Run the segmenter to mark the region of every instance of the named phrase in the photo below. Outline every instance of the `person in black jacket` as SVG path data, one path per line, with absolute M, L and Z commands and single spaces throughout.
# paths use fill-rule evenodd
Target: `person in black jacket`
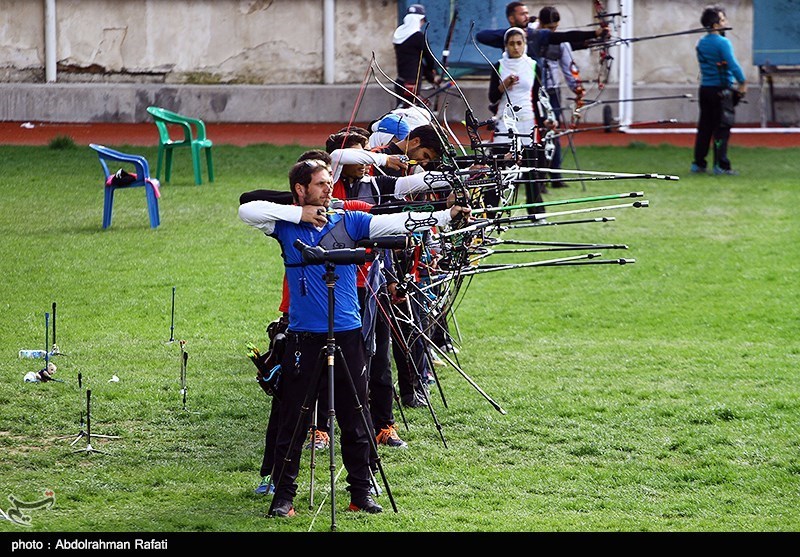
M 589 46 L 587 41 L 606 38 L 609 31 L 601 26 L 594 30 L 558 32 L 540 27 L 534 27 L 533 23 L 537 18 L 530 18 L 527 6 L 520 2 L 511 2 L 506 7 L 506 14 L 510 27 L 519 27 L 527 32 L 527 55 L 537 61 L 537 65 L 540 72 L 545 65 L 544 58 L 549 44 L 559 44 L 563 42 L 570 42 L 574 50 Z M 504 50 L 504 35 L 509 27 L 498 29 L 488 29 L 477 32 L 475 39 L 480 43 Z
M 435 71 L 436 61 L 430 51 L 426 48 L 424 34 L 421 29 L 425 19 L 425 7 L 420 4 L 412 4 L 408 9 L 403 22 L 395 31 L 393 37 L 393 43 L 396 57 L 397 75 L 397 83 L 395 87 L 395 93 L 407 100 L 408 105 L 419 104 L 413 97 L 418 96 L 423 79 L 435 85 L 441 84 L 441 76 Z M 406 103 L 398 101 L 398 107 L 406 106 Z

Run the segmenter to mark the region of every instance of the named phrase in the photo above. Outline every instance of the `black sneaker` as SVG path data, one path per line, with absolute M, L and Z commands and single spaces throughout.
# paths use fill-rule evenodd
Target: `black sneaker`
M 401 402 L 404 407 L 410 408 L 414 408 L 427 407 L 427 403 L 425 400 L 423 395 L 416 393 L 415 394 L 403 395 L 401 398 Z
M 295 516 L 295 511 L 293 507 L 292 501 L 288 500 L 275 500 L 270 516 L 277 517 L 291 517 Z
M 362 511 L 371 514 L 381 513 L 384 509 L 374 501 L 370 495 L 367 495 L 360 498 L 352 499 L 348 509 L 350 511 L 357 512 Z
M 444 351 L 449 353 L 458 354 L 460 353 L 460 350 L 451 343 L 447 342 L 448 343 L 445 343 L 443 347 L 442 347 Z

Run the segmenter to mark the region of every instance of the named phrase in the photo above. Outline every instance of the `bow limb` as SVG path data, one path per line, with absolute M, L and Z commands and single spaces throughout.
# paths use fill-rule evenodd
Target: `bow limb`
M 456 155 L 452 148 L 452 144 L 448 141 L 447 136 L 440 123 L 428 106 L 422 99 L 412 92 L 408 93 L 419 103 L 419 107 L 427 111 L 431 119 L 431 123 L 439 138 L 445 148 L 450 147 L 451 152 L 448 154 L 452 157 Z M 399 84 L 385 73 L 378 63 L 374 51 L 372 52 L 371 68 L 378 70 L 382 77 L 392 84 L 400 86 Z M 377 78 L 373 70 L 373 76 L 380 87 L 392 96 L 407 104 L 407 100 L 388 88 Z
M 445 67 L 432 52 L 428 39 L 427 34 L 430 23 L 425 26 L 424 37 L 424 43 L 426 48 L 431 56 L 436 62 L 441 69 L 443 73 L 450 81 L 456 89 L 466 108 L 465 120 L 468 134 L 470 138 L 471 146 L 473 150 L 481 149 L 480 145 L 481 141 L 477 133 L 477 122 L 472 109 L 465 95 L 456 81 Z
M 542 141 L 544 145 L 544 153 L 546 160 L 551 161 L 555 153 L 555 126 L 557 126 L 558 120 L 551 103 L 550 98 L 543 83 L 540 80 L 540 85 L 538 91 L 538 102 L 544 111 L 545 120 L 552 122 L 551 126 L 543 136 Z M 539 80 L 538 71 L 535 79 Z
M 467 109 L 467 121 L 475 121 L 474 115 L 467 99 L 460 87 L 447 70 L 433 53 L 429 43 L 427 34 L 430 23 L 425 25 L 425 30 L 423 35 L 425 47 L 430 55 L 452 83 L 458 92 Z M 456 173 L 453 185 L 455 197 L 455 204 L 462 206 L 469 206 L 469 195 L 465 183 Z M 464 225 L 464 219 L 458 219 L 451 223 L 451 227 L 456 228 Z M 461 145 L 459 141 L 448 125 L 447 128 L 456 141 L 457 145 Z M 471 133 L 470 135 L 471 141 L 475 149 Z M 454 160 L 453 167 L 458 168 Z M 462 152 L 466 153 L 462 145 Z
M 450 136 L 454 141 L 457 146 L 461 152 L 463 156 L 467 156 L 466 150 L 459 140 L 457 136 L 450 126 L 446 116 L 447 102 L 443 105 L 442 114 L 442 123 L 445 128 Z
M 608 12 L 602 1 L 598 0 L 592 0 L 592 8 L 594 17 L 597 21 L 597 23 L 604 31 L 602 40 L 591 41 L 589 45 L 593 50 L 597 50 L 599 55 L 599 65 L 597 78 L 592 85 L 597 86 L 598 92 L 597 99 L 601 95 L 610 76 L 611 69 L 613 62 L 613 57 L 610 52 L 610 47 L 616 44 L 608 40 L 610 27 L 615 17 L 623 16 L 621 12 Z
M 575 62 L 574 57 L 570 56 L 570 63 L 569 70 L 575 84 L 572 117 L 571 115 L 570 127 L 575 128 L 581 116 L 580 109 L 584 106 L 585 102 L 584 98 L 585 92 L 578 67 Z
M 450 21 L 446 38 L 442 53 L 442 63 L 443 67 L 447 68 L 447 63 L 450 52 L 450 48 L 458 16 L 458 9 L 456 5 L 458 3 L 454 0 L 451 0 L 451 8 Z M 438 112 L 439 104 L 439 95 L 436 95 L 434 102 L 433 112 Z
M 364 97 L 369 78 L 371 71 L 371 65 L 366 71 L 360 87 L 358 96 L 355 103 L 350 119 L 348 123 L 347 129 L 348 131 L 352 127 L 359 110 Z
M 575 85 L 574 90 L 575 97 L 573 101 L 573 107 L 569 125 L 567 125 L 563 115 L 563 110 L 559 115 L 564 127 L 575 131 L 581 116 L 581 110 L 584 105 L 584 99 L 585 91 L 578 67 L 571 53 L 571 49 L 569 49 L 570 57 L 570 62 L 569 69 Z M 572 134 L 568 134 L 567 137 L 569 148 L 575 163 L 576 169 L 580 170 L 576 151 L 572 137 Z M 585 182 L 581 179 L 582 190 L 586 192 L 586 187 Z
M 600 67 L 598 71 L 597 84 L 599 90 L 602 91 L 609 78 L 613 58 L 610 54 L 610 45 L 606 42 L 600 46 L 599 54 L 600 60 Z M 610 15 L 606 10 L 604 4 L 599 0 L 593 0 L 594 16 L 603 30 L 607 32 L 609 29 L 610 23 L 609 19 Z M 603 82 L 602 75 L 604 67 L 606 70 L 605 83 Z

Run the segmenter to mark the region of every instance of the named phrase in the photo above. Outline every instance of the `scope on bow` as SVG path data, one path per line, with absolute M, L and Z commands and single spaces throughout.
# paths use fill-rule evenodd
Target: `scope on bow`
M 327 250 L 319 246 L 310 246 L 298 239 L 293 243 L 294 247 L 301 251 L 304 262 L 311 264 L 317 264 L 330 263 L 339 265 L 352 264 L 361 265 L 367 262 L 367 255 L 366 248 L 351 248 Z
M 409 244 L 412 240 L 412 236 L 408 235 L 397 235 L 395 236 L 385 236 L 381 237 L 364 239 L 357 242 L 358 247 L 381 249 L 405 249 L 409 247 Z

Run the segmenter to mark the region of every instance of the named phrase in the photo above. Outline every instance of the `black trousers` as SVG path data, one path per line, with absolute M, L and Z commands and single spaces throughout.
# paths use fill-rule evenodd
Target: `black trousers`
M 275 462 L 274 455 L 274 451 L 278 430 L 279 400 L 273 397 L 271 401 L 271 407 L 265 434 L 265 444 L 263 457 L 260 472 L 261 476 L 273 475 L 272 478 L 273 484 L 275 480 L 273 472 Z
M 523 157 L 522 166 L 535 167 L 541 168 L 546 167 L 548 162 L 544 155 L 543 149 L 537 146 L 523 148 Z M 537 181 L 532 183 L 530 182 L 525 183 L 526 199 L 526 204 L 543 203 L 542 192 L 541 194 L 542 182 Z M 525 180 L 542 180 L 544 173 L 537 171 L 531 171 L 523 174 L 522 177 Z M 545 213 L 544 207 L 532 207 L 525 210 L 529 214 Z
M 722 100 L 720 93 L 723 88 L 719 87 L 699 87 L 699 116 L 694 148 L 694 164 L 701 168 L 707 168 L 707 156 L 713 139 L 713 164 L 725 170 L 731 169 L 731 163 L 727 155 L 730 132 L 730 127 L 721 126 L 722 106 Z
M 275 499 L 293 500 L 297 492 L 297 479 L 305 435 L 310 425 L 314 403 L 313 395 L 300 426 L 298 437 L 289 452 L 292 437 L 301 415 L 301 408 L 314 378 L 319 377 L 318 388 L 314 393 L 320 398 L 320 411 L 328 412 L 328 365 L 323 350 L 327 343 L 327 334 L 294 333 L 290 331 L 287 335 L 288 339 L 282 363 L 278 431 L 275 446 L 275 474 L 272 479 L 276 485 Z M 347 471 L 346 481 L 352 498 L 367 496 L 371 483 L 369 464 L 371 447 L 369 437 L 372 433 L 365 428 L 353 391 L 345 375 L 345 367 L 337 356 L 334 360 L 334 409 L 337 422 L 343 463 Z M 367 424 L 372 422 L 367 409 L 367 388 L 366 362 L 363 338 L 360 329 L 335 333 L 336 344 L 340 348 L 360 403 L 366 413 Z
M 560 90 L 555 88 L 548 88 L 547 92 L 552 107 L 560 124 L 563 124 L 566 128 L 566 124 L 560 99 Z M 552 159 L 548 161 L 546 166 L 552 169 L 561 169 L 563 155 L 560 137 L 553 140 L 555 147 L 554 155 Z M 551 182 L 563 179 L 561 173 L 551 171 L 550 176 Z

